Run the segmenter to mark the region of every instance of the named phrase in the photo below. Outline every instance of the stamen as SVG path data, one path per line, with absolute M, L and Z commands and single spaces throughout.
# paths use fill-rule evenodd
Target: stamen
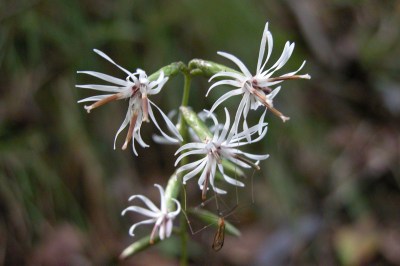
M 118 100 L 120 96 L 120 94 L 118 93 L 113 95 L 112 95 L 105 98 L 96 102 L 93 104 L 89 106 L 87 106 L 85 105 L 84 107 L 87 111 L 89 114 L 91 110 L 96 108 L 100 106 L 115 100 Z
M 217 150 L 216 149 L 212 149 L 212 153 L 217 161 L 218 164 L 221 164 L 222 162 L 222 160 Z
M 154 243 L 154 241 L 155 235 L 159 226 L 158 227 L 156 223 L 155 226 L 154 226 L 150 236 L 150 241 L 149 241 L 152 246 Z
M 145 122 L 149 122 L 148 115 L 148 106 L 149 102 L 148 101 L 147 94 L 142 94 L 142 103 L 143 117 L 143 121 Z
M 260 89 L 266 94 L 270 94 L 272 91 L 272 89 L 268 87 L 257 87 Z
M 206 196 L 208 187 L 208 184 L 210 173 L 207 173 L 207 175 L 203 184 L 202 195 L 202 200 L 204 201 L 206 200 Z
M 285 122 L 291 118 L 289 117 L 284 116 L 281 112 L 276 109 L 266 102 L 265 95 L 261 94 L 259 91 L 255 90 L 254 89 L 253 94 L 255 94 L 264 105 L 267 109 L 271 110 L 272 113 L 282 119 L 283 122 Z
M 260 167 L 256 164 L 246 158 L 239 155 L 235 155 L 234 158 L 237 159 L 242 162 L 252 167 L 252 168 L 256 170 L 260 170 Z
M 124 150 L 126 149 L 129 142 L 132 139 L 133 133 L 137 119 L 138 115 L 138 113 L 139 112 L 135 111 L 134 112 L 132 115 L 128 131 L 125 141 L 122 147 L 122 150 Z
M 304 74 L 306 75 L 299 75 L 285 76 L 270 78 L 268 80 L 269 82 L 278 81 L 288 80 L 301 79 L 309 79 L 312 77 L 308 74 Z

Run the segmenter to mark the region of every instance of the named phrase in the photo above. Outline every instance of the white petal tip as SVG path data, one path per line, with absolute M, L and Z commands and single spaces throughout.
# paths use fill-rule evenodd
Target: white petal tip
M 302 75 L 301 78 L 306 79 L 311 79 L 311 76 L 308 74 L 304 74 L 306 75 Z
M 279 117 L 281 118 L 283 122 L 285 122 L 291 119 L 289 118 L 291 117 L 287 117 L 282 115 L 282 116 Z
M 93 50 L 95 53 L 99 53 L 100 51 L 98 49 L 94 48 Z
M 91 113 L 90 112 L 92 109 L 92 107 L 90 106 L 85 105 L 84 108 L 86 109 L 87 113 Z
M 126 150 L 128 143 L 129 142 L 125 142 L 122 147 L 122 150 Z

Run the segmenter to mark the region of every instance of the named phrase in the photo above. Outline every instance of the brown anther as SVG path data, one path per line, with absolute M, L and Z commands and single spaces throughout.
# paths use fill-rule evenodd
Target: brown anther
M 147 96 L 147 94 L 142 94 L 142 105 L 143 117 L 143 121 L 145 122 L 149 122 L 148 113 L 148 106 L 149 102 Z
M 261 94 L 258 90 L 254 90 L 253 93 L 254 94 L 255 94 L 267 109 L 268 109 L 275 115 L 282 119 L 283 122 L 285 122 L 291 118 L 285 116 L 279 111 L 273 107 L 268 103 L 267 103 L 265 95 Z
M 268 87 L 261 87 L 263 88 L 259 87 L 264 93 L 268 95 L 269 94 L 272 92 L 272 89 Z
M 221 164 L 222 162 L 222 160 L 218 152 L 218 151 L 213 149 L 212 152 L 212 153 L 216 159 L 218 164 Z
M 256 170 L 260 170 L 260 167 L 256 164 L 244 157 L 237 155 L 235 156 L 234 157 L 234 158 L 252 167 L 252 168 Z
M 84 106 L 84 107 L 89 114 L 91 110 L 96 108 L 100 106 L 115 100 L 118 100 L 120 96 L 119 92 L 118 94 L 116 94 L 112 95 L 100 100 L 89 106 Z
M 269 87 L 260 87 L 258 84 L 257 80 L 253 80 L 252 82 L 252 86 L 254 89 L 258 89 L 262 90 L 265 94 L 270 94 L 272 91 L 273 90 Z
M 307 73 L 307 75 L 299 75 L 285 76 L 270 78 L 268 80 L 269 82 L 278 81 L 288 80 L 301 79 L 310 79 L 310 77 Z
M 129 142 L 132 138 L 135 125 L 137 120 L 138 114 L 138 113 L 136 110 L 132 115 L 128 131 L 125 141 L 122 147 L 122 150 L 124 150 L 126 149 Z
M 210 173 L 207 173 L 205 180 L 203 184 L 202 195 L 202 200 L 204 201 L 206 200 L 206 196 L 207 192 L 209 179 Z
M 139 87 L 135 85 L 136 86 L 132 86 L 131 91 L 132 89 L 132 96 L 131 97 L 135 95 L 140 89 Z
M 152 232 L 151 233 L 149 242 L 152 246 L 154 244 L 154 240 L 156 232 L 157 232 L 158 227 L 156 224 L 153 228 Z

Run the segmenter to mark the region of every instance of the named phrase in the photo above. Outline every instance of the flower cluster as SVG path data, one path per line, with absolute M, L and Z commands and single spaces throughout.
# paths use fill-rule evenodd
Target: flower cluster
M 281 118 L 284 122 L 290 119 L 273 107 L 273 100 L 282 87 L 278 87 L 272 90 L 271 86 L 277 85 L 285 80 L 298 79 L 310 79 L 310 75 L 306 74 L 302 75 L 295 75 L 305 66 L 305 60 L 296 71 L 273 77 L 274 73 L 282 68 L 288 61 L 294 49 L 294 43 L 287 42 L 280 57 L 273 66 L 265 70 L 266 65 L 272 52 L 273 44 L 272 34 L 268 29 L 268 23 L 266 23 L 261 41 L 256 72 L 253 76 L 246 66 L 236 56 L 223 52 L 218 52 L 218 54 L 230 60 L 238 66 L 241 72 L 231 71 L 222 71 L 217 73 L 210 78 L 210 81 L 219 78 L 227 78 L 216 82 L 209 89 L 206 95 L 214 88 L 221 85 L 226 85 L 238 88 L 228 92 L 223 95 L 215 102 L 210 111 L 212 112 L 223 102 L 229 98 L 238 95 L 243 95 L 243 96 L 236 113 L 234 127 L 237 132 L 237 127 L 241 116 L 243 116 L 243 128 L 247 128 L 247 116 L 250 108 L 254 110 L 261 106 L 263 106 L 271 111 L 275 115 Z M 266 43 L 268 45 L 268 49 L 266 57 L 264 56 Z
M 183 176 L 183 182 L 185 185 L 187 181 L 201 172 L 202 172 L 198 181 L 198 185 L 202 191 L 202 199 L 205 200 L 209 183 L 214 191 L 220 194 L 226 194 L 225 190 L 220 189 L 215 186 L 215 179 L 217 167 L 224 180 L 228 183 L 236 186 L 243 187 L 243 183 L 225 174 L 222 159 L 228 160 L 239 167 L 259 169 L 258 164 L 259 160 L 267 159 L 270 155 L 257 155 L 240 151 L 239 147 L 261 140 L 266 135 L 267 129 L 267 124 L 263 123 L 252 127 L 239 133 L 235 134 L 230 126 L 230 118 L 228 110 L 225 107 L 226 121 L 221 131 L 218 128 L 219 123 L 214 115 L 210 114 L 214 121 L 215 131 L 213 137 L 202 142 L 196 142 L 188 143 L 179 148 L 176 153 L 177 154 L 183 151 L 188 150 L 180 155 L 175 162 L 175 166 L 185 157 L 191 155 L 205 155 L 202 159 L 196 161 L 182 166 L 177 169 L 177 174 L 189 170 L 191 171 Z M 258 137 L 250 142 L 245 141 L 257 132 L 260 133 Z M 250 160 L 258 160 L 255 163 Z
M 161 134 L 153 136 L 154 140 L 160 143 L 181 145 L 174 155 L 180 154 L 175 161 L 176 168 L 180 164 L 172 178 L 179 178 L 183 184 L 198 175 L 198 185 L 202 193 L 202 199 L 205 200 L 208 189 L 212 189 L 215 193 L 224 194 L 228 192 L 220 187 L 221 180 L 236 187 L 243 187 L 244 183 L 236 179 L 236 169 L 249 168 L 260 169 L 259 162 L 268 158 L 268 154 L 254 154 L 243 151 L 245 146 L 258 142 L 264 138 L 268 129 L 268 125 L 264 120 L 268 109 L 285 122 L 289 119 L 274 107 L 273 102 L 281 87 L 277 85 L 286 80 L 299 79 L 310 79 L 309 74 L 297 75 L 305 64 L 305 60 L 297 70 L 280 75 L 273 75 L 287 63 L 294 50 L 294 43 L 287 42 L 280 57 L 271 67 L 267 68 L 267 64 L 272 52 L 273 44 L 273 38 L 266 22 L 261 41 L 256 71 L 254 75 L 247 68 L 237 57 L 225 52 L 218 52 L 218 54 L 233 62 L 241 71 L 231 70 L 211 71 L 212 75 L 208 82 L 217 81 L 208 88 L 206 96 L 215 88 L 221 86 L 230 86 L 234 88 L 217 99 L 209 111 L 204 111 L 198 115 L 193 113 L 196 118 L 195 125 L 191 124 L 181 109 L 180 121 L 186 120 L 189 134 L 192 142 L 184 141 L 177 128 L 171 121 L 174 112 L 170 113 L 169 117 L 153 102 L 148 98 L 159 93 L 169 79 L 170 71 L 160 71 L 150 77 L 141 69 L 131 72 L 120 66 L 104 53 L 98 50 L 94 49 L 96 53 L 120 69 L 127 75 L 125 79 L 121 79 L 105 74 L 93 71 L 78 71 L 78 73 L 86 74 L 97 78 L 109 83 L 108 85 L 95 84 L 77 85 L 75 87 L 102 91 L 110 94 L 97 95 L 82 99 L 77 102 L 94 102 L 84 107 L 88 113 L 92 110 L 109 102 L 125 99 L 129 100 L 127 113 L 115 136 L 114 143 L 114 149 L 119 134 L 129 125 L 127 134 L 121 149 L 126 149 L 131 139 L 134 155 L 138 155 L 135 145 L 135 140 L 143 149 L 150 146 L 143 141 L 140 131 L 143 123 L 152 121 Z M 149 219 L 133 224 L 130 228 L 129 232 L 132 237 L 137 226 L 144 224 L 154 224 L 149 243 L 154 243 L 157 232 L 160 240 L 171 236 L 174 218 L 181 212 L 180 203 L 170 195 L 166 196 L 163 188 L 159 184 L 154 184 L 160 191 L 161 205 L 158 209 L 148 198 L 142 195 L 134 195 L 129 200 L 140 199 L 148 209 L 138 206 L 130 206 L 123 211 L 122 216 L 131 211 L 149 217 Z M 232 123 L 228 110 L 224 108 L 226 118 L 224 124 L 219 122 L 214 112 L 218 106 L 231 97 L 242 95 Z M 251 110 L 255 110 L 262 106 L 266 108 L 255 125 L 249 126 L 246 118 Z M 168 129 L 169 134 L 162 130 L 154 115 L 154 110 L 158 110 Z M 212 119 L 213 125 L 204 131 L 206 119 Z M 199 158 L 186 164 L 182 164 L 185 158 L 190 158 L 195 156 Z M 167 207 L 174 203 L 177 207 L 172 212 Z M 235 170 L 235 177 L 228 171 L 227 166 Z M 184 71 L 186 77 L 191 71 Z M 242 120 L 242 128 L 238 127 Z
M 78 71 L 77 73 L 87 74 L 98 78 L 113 84 L 113 86 L 109 85 L 100 85 L 96 84 L 82 85 L 75 85 L 79 88 L 91 89 L 113 93 L 114 94 L 97 95 L 83 99 L 77 102 L 96 102 L 84 108 L 89 112 L 93 109 L 112 101 L 124 99 L 129 99 L 128 111 L 124 120 L 116 134 L 114 142 L 114 150 L 116 145 L 116 140 L 119 134 L 129 125 L 128 132 L 124 143 L 121 149 L 126 149 L 130 140 L 133 139 L 132 144 L 133 151 L 137 156 L 137 152 L 134 145 L 134 139 L 138 142 L 141 147 L 150 147 L 143 140 L 140 133 L 142 122 L 149 122 L 149 116 L 159 130 L 163 137 L 172 142 L 182 141 L 182 138 L 174 125 L 158 106 L 151 101 L 147 96 L 158 94 L 164 85 L 168 81 L 168 77 L 164 77 L 164 73 L 162 71 L 156 81 L 150 81 L 144 71 L 140 69 L 132 73 L 115 63 L 109 56 L 94 48 L 95 52 L 116 66 L 128 75 L 125 80 L 117 78 L 101 73 L 93 71 Z M 170 136 L 163 131 L 156 120 L 153 111 L 152 106 L 154 106 L 161 114 L 168 128 L 174 134 L 174 138 Z

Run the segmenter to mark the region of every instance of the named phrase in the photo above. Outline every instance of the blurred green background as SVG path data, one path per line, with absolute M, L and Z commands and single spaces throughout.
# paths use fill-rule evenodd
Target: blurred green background
M 243 231 L 240 238 L 227 236 L 223 250 L 215 254 L 210 248 L 214 229 L 206 229 L 195 236 L 189 250 L 192 265 L 400 265 L 400 136 L 399 132 L 400 102 L 400 5 L 398 1 L 289 0 L 275 1 L 202 0 L 151 1 L 61 0 L 0 0 L 0 265 L 177 265 L 179 253 L 179 238 L 173 238 L 123 262 L 117 262 L 119 253 L 136 239 L 128 236 L 128 227 L 141 216 L 121 217 L 120 213 L 128 205 L 127 198 L 133 194 L 144 194 L 158 202 L 158 194 L 152 185 L 157 182 L 164 186 L 173 169 L 175 147 L 161 146 L 151 141 L 151 135 L 156 132 L 152 124 L 144 125 L 142 136 L 152 146 L 147 149 L 138 148 L 139 157 L 135 157 L 130 149 L 121 152 L 124 132 L 117 143 L 117 151 L 112 149 L 114 135 L 125 115 L 126 105 L 120 102 L 107 105 L 88 114 L 77 100 L 97 93 L 74 88 L 74 84 L 86 84 L 96 80 L 76 74 L 76 70 L 93 70 L 124 78 L 123 73 L 91 51 L 93 47 L 102 50 L 122 66 L 131 70 L 140 67 L 151 73 L 172 62 L 201 58 L 233 66 L 215 53 L 220 50 L 236 54 L 253 72 L 256 66 L 260 41 L 265 22 L 269 21 L 274 40 L 273 64 L 287 40 L 296 42 L 295 52 L 282 73 L 294 71 L 304 59 L 308 61 L 302 73 L 310 73 L 312 80 L 287 81 L 275 101 L 276 107 L 292 118 L 286 124 L 269 114 L 269 131 L 266 138 L 253 152 L 270 153 L 272 157 L 261 164 L 262 170 L 246 180 L 247 188 L 239 192 L 240 209 L 231 220 Z M 168 83 L 163 91 L 152 99 L 167 112 L 179 106 L 183 80 L 180 75 Z M 203 97 L 209 84 L 204 79 L 196 78 L 193 82 L 191 100 L 194 111 L 209 107 L 226 88 L 215 89 L 208 98 Z M 152 229 L 144 226 L 137 231 L 147 233 Z M 238 103 L 237 98 L 226 104 Z

